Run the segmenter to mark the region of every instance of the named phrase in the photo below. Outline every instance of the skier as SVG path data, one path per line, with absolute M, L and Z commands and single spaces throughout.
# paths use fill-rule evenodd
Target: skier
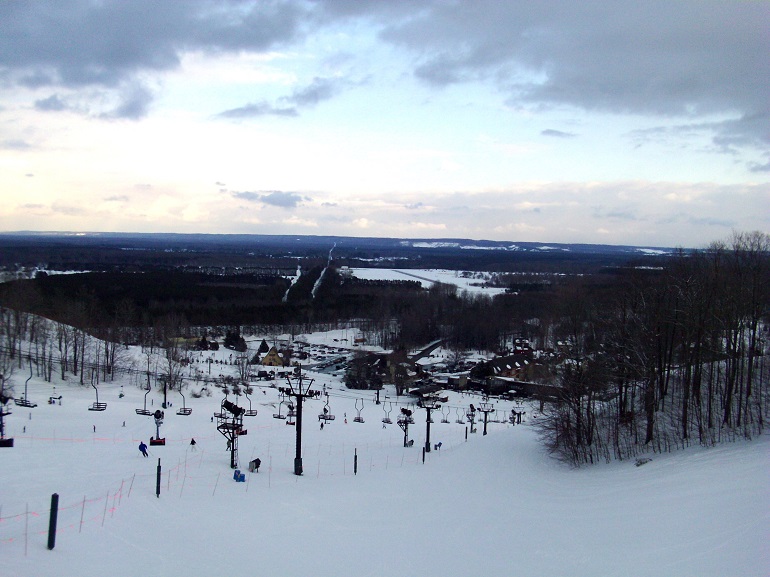
M 196 446 L 196 442 L 194 438 L 192 438 L 190 444 L 192 452 L 197 450 Z
M 261 460 L 258 458 L 257 457 L 254 461 L 254 463 L 255 471 L 258 473 L 260 465 L 261 465 Z
M 147 446 L 143 441 L 141 441 L 138 448 L 144 457 L 148 457 Z

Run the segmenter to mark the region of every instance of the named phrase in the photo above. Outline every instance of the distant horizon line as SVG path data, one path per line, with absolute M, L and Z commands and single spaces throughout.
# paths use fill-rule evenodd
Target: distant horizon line
M 572 246 L 593 246 L 647 248 L 674 250 L 681 249 L 696 250 L 700 247 L 682 246 L 673 246 L 649 244 L 622 244 L 591 242 L 565 242 L 520 240 L 522 241 L 506 240 L 476 239 L 465 237 L 424 237 L 360 236 L 325 234 L 261 233 L 251 233 L 239 232 L 235 233 L 219 232 L 158 232 L 92 231 L 32 230 L 9 230 L 0 232 L 0 236 L 55 236 L 78 237 L 109 236 L 172 236 L 185 237 L 202 236 L 213 237 L 217 236 L 238 237 L 268 237 L 285 238 L 289 237 L 310 238 L 353 239 L 365 239 L 428 242 L 456 242 L 465 241 L 487 243 L 498 245 L 549 245 Z

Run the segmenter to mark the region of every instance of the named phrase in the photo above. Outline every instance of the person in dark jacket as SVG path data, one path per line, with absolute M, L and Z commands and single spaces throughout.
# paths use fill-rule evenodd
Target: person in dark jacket
M 148 457 L 148 453 L 147 450 L 148 448 L 146 444 L 142 441 L 138 447 L 140 451 L 144 457 Z

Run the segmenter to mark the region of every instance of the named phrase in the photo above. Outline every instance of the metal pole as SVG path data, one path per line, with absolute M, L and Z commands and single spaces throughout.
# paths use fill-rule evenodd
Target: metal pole
M 302 427 L 302 391 L 300 390 L 296 396 L 297 402 L 296 433 L 296 449 L 294 463 L 294 474 L 300 476 L 303 474 L 303 469 L 301 449 Z M 300 388 L 301 386 L 301 380 L 300 382 Z
M 158 499 L 160 495 L 161 477 L 161 460 L 162 459 L 158 458 L 157 470 L 156 479 L 156 496 Z
M 431 449 L 430 444 L 430 435 L 431 413 L 432 408 L 426 408 L 426 412 L 427 416 L 426 421 L 426 433 L 425 452 L 430 452 Z M 424 457 L 423 460 L 424 462 Z
M 357 475 L 357 468 L 358 462 L 357 449 L 354 449 L 354 475 Z
M 56 531 L 58 512 L 59 495 L 55 492 L 51 497 L 51 505 L 49 521 L 48 542 L 47 546 L 49 550 L 53 550 L 55 546 Z

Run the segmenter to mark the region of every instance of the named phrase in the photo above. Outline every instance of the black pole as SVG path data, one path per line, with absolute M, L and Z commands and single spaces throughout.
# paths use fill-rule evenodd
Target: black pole
M 51 505 L 49 521 L 48 542 L 47 546 L 49 550 L 53 550 L 55 546 L 56 532 L 58 513 L 59 494 L 55 493 L 51 497 Z
M 358 448 L 354 449 L 354 475 L 357 475 L 358 455 L 357 457 L 357 449 Z
M 425 459 L 426 449 L 427 448 L 423 447 L 422 452 L 422 461 L 423 465 L 425 463 Z
M 158 499 L 160 495 L 161 477 L 161 460 L 162 459 L 158 458 L 157 472 L 156 479 L 156 496 Z
M 425 452 L 430 452 L 431 449 L 430 444 L 430 435 L 431 413 L 432 408 L 427 408 L 426 411 L 427 415 L 426 422 L 426 433 Z M 424 463 L 424 456 L 423 461 Z
M 294 463 L 294 474 L 300 476 L 303 474 L 303 468 L 301 450 L 302 424 L 302 402 L 303 398 L 301 389 L 300 394 L 296 395 L 297 405 L 296 430 L 296 449 Z M 300 388 L 301 386 L 301 380 L 300 382 Z
M 466 425 L 465 430 L 465 439 L 467 442 L 468 436 L 468 428 Z
M 488 411 L 484 411 L 484 424 L 483 435 L 487 435 L 487 427 L 488 415 Z

